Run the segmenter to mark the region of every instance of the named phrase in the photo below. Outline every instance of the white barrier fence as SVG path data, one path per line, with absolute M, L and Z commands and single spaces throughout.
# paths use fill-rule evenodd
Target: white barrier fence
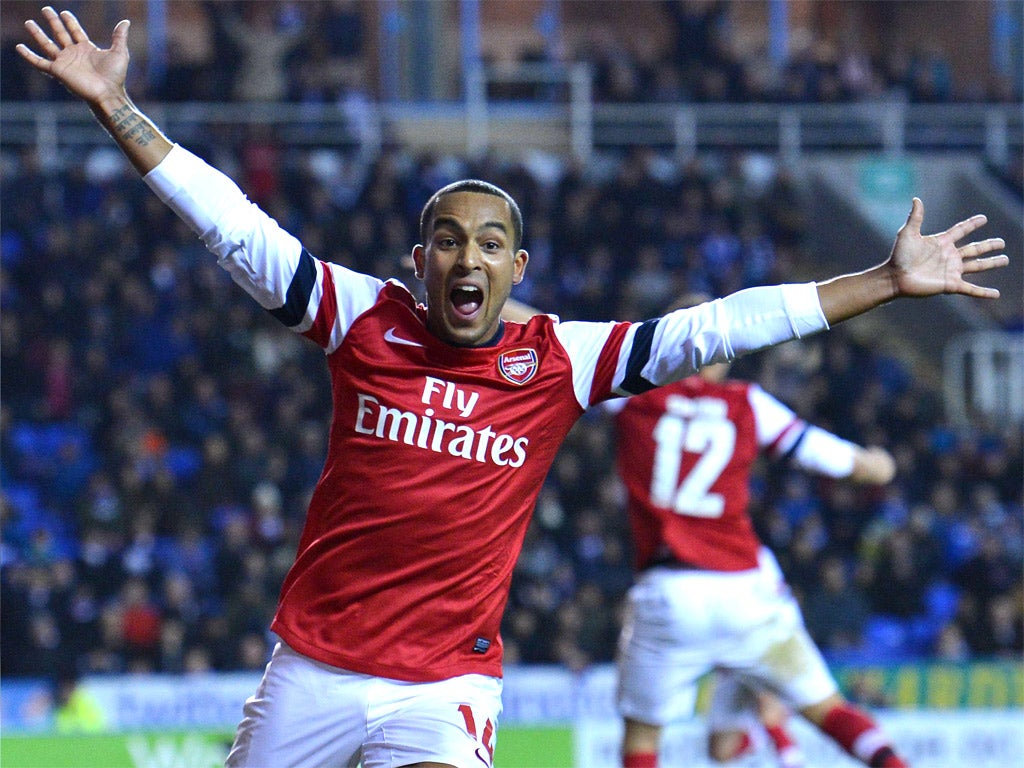
M 246 673 L 190 676 L 94 677 L 82 681 L 80 689 L 101 718 L 85 731 L 57 729 L 51 696 L 45 682 L 5 681 L 0 693 L 3 705 L 4 741 L 23 739 L 22 751 L 34 747 L 52 755 L 65 739 L 68 749 L 95 749 L 95 743 L 80 740 L 117 733 L 123 757 L 106 765 L 207 768 L 220 763 L 240 715 L 242 703 L 257 687 L 260 675 Z M 1024 765 L 1024 692 L 1021 685 L 1024 667 L 1018 664 L 918 667 L 907 665 L 872 670 L 879 674 L 893 673 L 898 688 L 911 694 L 901 708 L 874 711 L 877 719 L 915 768 L 999 768 Z M 615 671 L 605 664 L 577 674 L 559 667 L 509 667 L 506 678 L 496 757 L 497 768 L 618 768 L 621 727 L 614 705 Z M 666 729 L 661 768 L 712 768 L 705 753 L 706 725 L 701 715 Z M 792 730 L 807 758 L 807 768 L 848 768 L 858 765 L 805 721 L 794 717 Z M 775 765 L 769 745 L 759 752 L 732 764 L 736 768 L 765 768 Z M 564 747 L 555 754 L 535 740 L 534 733 L 552 729 L 564 734 Z M 84 766 L 80 754 L 70 762 L 52 762 L 61 766 Z M 5 743 L 5 755 L 18 744 Z
M 1019 710 L 979 711 L 917 711 L 909 712 L 889 710 L 877 713 L 878 721 L 914 768 L 1006 768 L 1024 765 L 1024 712 Z M 574 728 L 576 768 L 619 768 L 619 741 L 621 727 L 616 719 L 580 721 Z M 702 717 L 666 728 L 659 768 L 722 768 L 706 756 L 706 727 Z M 806 768 L 853 768 L 863 765 L 848 756 L 807 722 L 793 717 L 791 730 L 806 758 Z M 730 764 L 736 768 L 776 768 L 778 764 L 769 746 Z

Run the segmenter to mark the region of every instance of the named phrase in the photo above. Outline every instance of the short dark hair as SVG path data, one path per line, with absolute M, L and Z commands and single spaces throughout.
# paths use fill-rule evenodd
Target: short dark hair
M 463 179 L 444 186 L 433 194 L 427 202 L 422 210 L 420 218 L 420 237 L 423 245 L 429 240 L 431 224 L 437 203 L 444 195 L 460 192 L 471 192 L 487 194 L 502 198 L 508 205 L 512 214 L 513 232 L 513 249 L 517 251 L 521 248 L 523 237 L 523 218 L 520 208 L 512 196 L 497 186 L 488 182 L 477 179 Z

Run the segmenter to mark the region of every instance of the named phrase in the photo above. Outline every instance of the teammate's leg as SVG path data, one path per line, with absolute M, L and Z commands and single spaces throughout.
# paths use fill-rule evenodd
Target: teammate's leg
M 710 668 L 711 644 L 705 642 L 709 612 L 703 603 L 712 600 L 711 589 L 692 585 L 693 575 L 662 568 L 654 568 L 643 574 L 627 595 L 627 608 L 619 644 L 617 705 L 625 726 L 621 749 L 622 763 L 625 768 L 656 768 L 663 726 L 671 722 L 693 715 L 697 694 L 697 681 Z
M 622 762 L 623 768 L 657 768 L 658 760 L 658 752 L 662 730 L 661 726 L 641 722 L 627 717 L 624 721 L 624 733 L 622 745 Z
M 812 705 L 802 707 L 799 712 L 839 744 L 851 755 L 872 768 L 907 768 L 908 764 L 897 755 L 890 739 L 867 712 L 845 700 L 840 694 L 836 693 L 824 700 Z
M 714 674 L 714 685 L 707 713 L 708 731 L 708 754 L 715 762 L 726 762 L 756 751 L 759 731 L 763 731 L 757 719 L 756 708 L 757 701 L 752 688 L 742 683 L 738 676 L 727 670 L 717 670 Z
M 803 753 L 789 731 L 788 724 L 790 714 L 787 706 L 775 695 L 766 691 L 757 691 L 758 707 L 758 717 L 775 749 L 779 764 L 783 768 L 802 768 L 804 764 Z
M 802 753 L 788 730 L 789 710 L 777 696 L 741 679 L 730 671 L 721 670 L 715 673 L 716 681 L 708 712 L 708 754 L 716 762 L 726 762 L 759 750 L 761 745 L 769 740 L 773 745 L 781 768 L 800 768 L 804 765 Z
M 756 679 L 763 680 L 769 688 L 780 693 L 786 701 L 852 756 L 874 768 L 907 768 L 907 763 L 897 755 L 891 741 L 869 714 L 844 699 L 821 654 L 806 630 L 799 607 L 788 591 L 776 588 L 774 621 L 750 636 L 751 643 L 760 647 L 757 658 L 744 670 Z M 766 584 L 783 584 L 777 564 L 767 551 L 762 551 L 761 568 Z

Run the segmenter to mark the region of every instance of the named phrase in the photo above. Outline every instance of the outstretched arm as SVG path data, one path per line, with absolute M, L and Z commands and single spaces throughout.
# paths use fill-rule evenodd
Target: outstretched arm
M 958 294 L 979 298 L 992 299 L 1000 297 L 997 289 L 978 285 L 966 280 L 964 276 L 1006 266 L 1010 262 L 1005 254 L 989 255 L 1006 247 L 1002 238 L 988 238 L 958 246 L 957 243 L 987 223 L 987 217 L 979 214 L 958 223 L 943 232 L 931 235 L 921 235 L 925 209 L 922 201 L 915 197 L 907 220 L 898 232 L 889 258 L 880 265 L 860 272 L 840 276 L 817 283 L 817 294 L 823 315 L 829 326 L 864 313 L 898 298 L 917 298 L 945 294 Z M 504 314 L 507 320 L 523 320 L 540 311 L 515 301 Z
M 963 276 L 1008 265 L 1007 255 L 987 255 L 1006 247 L 1002 238 L 990 238 L 961 246 L 957 243 L 988 222 L 984 215 L 976 215 L 958 223 L 941 233 L 925 236 L 921 234 L 924 215 L 924 204 L 915 196 L 906 222 L 899 230 L 889 259 L 880 265 L 859 273 L 841 276 L 818 284 L 818 294 L 823 312 L 830 325 L 848 319 L 900 297 L 924 297 L 942 294 L 960 294 L 980 298 L 999 298 L 998 290 L 977 285 L 965 280 Z
M 66 10 L 58 14 L 50 5 L 42 8 L 42 15 L 50 30 L 49 34 L 34 20 L 25 21 L 25 25 L 40 54 L 23 44 L 17 46 L 18 53 L 39 71 L 55 79 L 72 93 L 85 101 L 99 121 L 114 139 L 135 168 L 144 175 L 156 167 L 172 148 L 172 144 L 134 104 L 128 96 L 125 86 L 129 56 L 127 39 L 130 21 L 122 20 L 114 27 L 110 49 L 101 49 L 92 42 L 74 15 Z
M 755 417 L 759 445 L 769 450 L 776 458 L 786 457 L 798 468 L 837 479 L 847 479 L 853 482 L 874 485 L 885 485 L 893 480 L 896 470 L 895 459 L 882 447 L 864 447 L 840 437 L 820 427 L 803 421 L 789 407 L 767 392 L 757 383 L 748 388 L 748 399 Z

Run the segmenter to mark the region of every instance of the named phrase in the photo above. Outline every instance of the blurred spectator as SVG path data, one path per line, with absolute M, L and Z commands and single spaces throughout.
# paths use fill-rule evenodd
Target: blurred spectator
M 988 637 L 991 643 L 989 647 L 981 649 L 983 654 L 1009 660 L 1020 660 L 1024 649 L 1024 614 L 1021 609 L 1021 591 L 1018 586 L 1014 594 L 999 595 L 988 602 L 987 621 Z
M 221 62 L 217 60 L 215 23 L 208 3 L 198 0 L 177 0 L 167 4 L 167 59 L 162 83 L 154 84 L 154 95 L 161 100 L 174 102 L 189 101 L 218 101 L 227 90 Z
M 967 593 L 975 598 L 981 606 L 987 606 L 993 599 L 1007 595 L 1020 582 L 1021 576 L 1020 561 L 1015 561 L 1008 555 L 1006 542 L 993 532 L 987 532 L 983 535 L 977 551 L 954 571 L 954 582 Z
M 811 589 L 803 601 L 804 618 L 809 632 L 817 644 L 831 650 L 853 649 L 860 646 L 864 627 L 870 612 L 870 606 L 862 593 L 847 577 L 847 567 L 839 557 L 830 556 L 820 564 L 820 583 Z
M 971 657 L 971 649 L 959 625 L 955 622 L 950 622 L 942 626 L 936 638 L 932 652 L 936 660 L 942 662 L 959 663 L 969 661 Z
M 120 595 L 121 619 L 122 624 L 121 635 L 124 641 L 130 664 L 147 671 L 155 671 L 161 636 L 162 617 L 160 609 L 152 598 L 150 589 L 146 582 L 139 578 L 132 578 L 125 583 Z
M 909 532 L 903 528 L 897 528 L 881 543 L 876 562 L 871 564 L 872 578 L 869 597 L 875 612 L 907 619 L 924 613 L 924 591 L 929 574 L 934 572 L 924 560 L 923 554 L 915 545 Z
M 79 686 L 77 676 L 72 674 L 62 674 L 56 679 L 54 701 L 55 706 L 54 719 L 55 730 L 60 734 L 101 733 L 107 728 L 106 716 L 98 702 Z
M 249 102 L 265 102 L 284 101 L 288 93 L 288 80 L 284 64 L 287 57 L 303 40 L 302 26 L 286 26 L 279 16 L 280 6 L 275 2 L 240 3 L 240 14 L 236 8 L 226 9 L 220 19 L 224 29 L 240 56 L 233 85 L 233 95 L 237 100 Z

